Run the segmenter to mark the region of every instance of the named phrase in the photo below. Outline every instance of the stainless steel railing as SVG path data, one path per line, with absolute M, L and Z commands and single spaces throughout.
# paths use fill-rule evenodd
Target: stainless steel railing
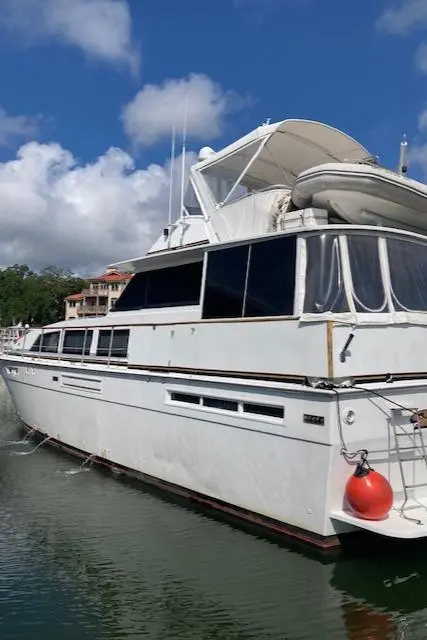
M 17 344 L 29 331 L 29 327 L 19 327 L 12 326 L 8 327 L 0 327 L 0 353 L 3 353 L 8 350 L 13 348 Z
M 44 328 L 19 328 L 19 332 L 9 332 L 5 328 L 3 346 L 1 346 L 1 328 L 0 332 L 0 353 L 7 353 L 15 357 L 20 356 L 37 360 L 45 358 L 52 358 L 59 361 L 86 362 L 97 362 L 109 364 L 121 362 L 126 365 L 127 357 L 128 338 L 122 345 L 114 342 L 115 331 L 130 331 L 130 326 L 106 326 L 98 327 L 80 325 L 74 329 L 70 327 L 58 328 L 54 327 Z M 79 331 L 82 340 L 76 346 L 64 344 L 65 332 L 72 332 Z M 102 331 L 111 331 L 107 345 L 99 346 L 99 336 L 94 332 L 98 329 Z M 44 338 L 55 333 L 54 340 Z

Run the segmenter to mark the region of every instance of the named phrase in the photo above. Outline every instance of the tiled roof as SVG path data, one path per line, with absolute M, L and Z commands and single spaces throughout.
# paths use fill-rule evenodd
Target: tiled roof
M 65 300 L 74 301 L 84 300 L 83 299 L 84 297 L 82 293 L 74 293 L 76 294 L 72 294 L 66 297 Z
M 126 282 L 132 278 L 133 274 L 131 273 L 116 271 L 110 271 L 96 277 L 88 278 L 88 281 L 94 283 L 98 282 L 115 283 Z

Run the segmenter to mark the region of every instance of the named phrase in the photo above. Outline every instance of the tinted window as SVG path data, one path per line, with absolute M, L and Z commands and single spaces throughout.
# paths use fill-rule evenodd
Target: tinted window
M 113 330 L 100 330 L 98 339 L 96 355 L 108 357 L 110 353 L 110 357 L 127 357 L 129 334 L 129 330 L 117 329 Z M 111 352 L 110 349 L 110 344 L 111 346 Z
M 296 243 L 296 236 L 290 236 L 252 244 L 250 252 L 249 267 L 244 316 L 293 315 L 295 280 Z
M 84 331 L 86 330 L 72 330 L 70 331 L 65 331 L 63 346 L 62 351 L 64 354 L 77 355 L 82 355 L 84 344 L 84 356 L 89 354 L 92 338 L 93 330 Z
M 365 235 L 348 235 L 347 240 L 353 287 L 353 298 L 356 310 L 359 312 L 379 312 L 385 310 L 386 302 L 382 279 L 378 249 L 378 238 Z
M 171 396 L 171 400 L 179 402 L 194 404 L 200 404 L 200 398 L 201 397 L 190 394 L 186 394 L 177 392 L 172 392 L 170 398 Z
M 31 347 L 31 351 L 55 353 L 58 351 L 58 348 L 60 332 L 56 331 L 54 332 L 48 332 L 39 335 Z
M 122 311 L 156 307 L 190 305 L 199 304 L 203 264 L 202 261 L 153 271 L 137 273 L 129 282 L 122 294 L 116 302 L 112 311 Z
M 146 293 L 147 275 L 146 271 L 141 273 L 138 273 L 133 276 L 126 286 L 121 295 L 116 301 L 111 311 L 119 311 L 134 310 L 144 308 L 146 304 Z
M 200 293 L 203 263 L 199 262 L 156 271 L 148 272 L 146 298 L 147 306 L 151 307 L 164 306 L 168 306 L 189 305 L 198 304 L 200 300 Z
M 227 411 L 238 411 L 238 402 L 236 401 L 224 399 L 217 398 L 213 398 L 205 397 L 203 400 L 203 406 L 213 408 L 215 408 Z
M 332 234 L 313 235 L 306 239 L 307 256 L 306 279 L 306 288 L 304 304 L 304 313 L 345 312 L 349 310 L 345 294 L 342 272 L 338 237 Z
M 254 404 L 252 403 L 243 403 L 243 412 L 259 415 L 262 415 L 275 418 L 284 418 L 284 407 Z
M 203 314 L 203 318 L 215 318 L 242 317 L 244 293 L 246 278 L 248 251 L 248 245 L 209 252 L 205 290 Z
M 393 305 L 397 311 L 407 310 L 409 311 L 414 310 L 427 311 L 427 246 L 411 242 L 389 238 L 387 241 L 388 257 L 390 272 Z

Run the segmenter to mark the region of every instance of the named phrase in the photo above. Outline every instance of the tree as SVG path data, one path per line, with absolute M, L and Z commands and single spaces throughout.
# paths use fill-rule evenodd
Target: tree
M 17 264 L 0 270 L 0 326 L 8 326 L 20 323 L 39 326 L 60 321 L 64 315 L 64 297 L 77 292 L 88 286 L 85 280 L 74 275 L 71 271 L 57 268 L 53 266 L 47 266 L 38 273 L 34 272 L 26 265 Z

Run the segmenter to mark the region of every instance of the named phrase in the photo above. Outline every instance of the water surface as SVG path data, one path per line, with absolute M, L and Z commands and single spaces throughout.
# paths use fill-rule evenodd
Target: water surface
M 0 385 L 0 605 L 0 639 L 5 640 L 124 640 L 132 639 L 163 640 L 262 640 L 427 639 L 427 545 L 368 545 L 362 556 L 359 551 L 328 558 L 254 536 L 151 492 L 138 482 L 131 482 L 87 465 L 81 470 L 81 463 L 44 445 L 29 455 L 36 443 L 18 444 L 23 435 L 9 396 Z

